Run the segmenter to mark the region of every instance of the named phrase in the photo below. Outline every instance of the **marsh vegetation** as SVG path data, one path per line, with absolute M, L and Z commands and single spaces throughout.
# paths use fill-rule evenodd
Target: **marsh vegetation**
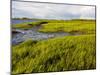
M 28 73 L 45 72 L 61 71 L 65 71 L 80 70 L 95 69 L 96 67 L 96 48 L 95 43 L 96 45 L 95 24 L 95 20 L 88 20 L 77 19 L 73 20 L 41 20 L 34 22 L 30 22 L 18 24 L 12 25 L 12 28 L 16 29 L 25 30 L 32 30 L 36 29 L 37 32 L 47 34 L 52 33 L 50 34 L 62 32 L 59 35 L 59 36 L 53 37 L 48 38 L 43 40 L 33 40 L 32 38 L 28 38 L 28 39 L 16 45 L 13 45 L 12 48 L 12 74 Z M 68 33 L 71 35 L 65 35 L 60 37 L 60 36 L 62 33 Z

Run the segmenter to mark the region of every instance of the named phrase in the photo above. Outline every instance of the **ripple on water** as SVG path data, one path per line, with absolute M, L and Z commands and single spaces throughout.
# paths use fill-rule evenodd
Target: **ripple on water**
M 12 38 L 12 44 L 14 45 L 29 39 L 36 40 L 42 40 L 55 37 L 60 37 L 70 35 L 69 33 L 60 32 L 52 33 L 43 33 L 32 30 L 26 30 L 28 31 L 23 31 L 20 33 L 14 34 L 14 36 Z

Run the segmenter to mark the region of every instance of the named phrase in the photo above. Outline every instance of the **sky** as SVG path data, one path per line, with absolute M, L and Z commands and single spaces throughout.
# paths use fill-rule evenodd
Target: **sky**
M 63 20 L 68 19 L 95 19 L 95 6 L 90 6 L 76 5 L 62 4 L 58 4 L 44 3 L 28 2 L 12 1 L 12 17 L 15 18 L 20 18 L 25 17 L 32 18 L 47 19 L 65 19 Z

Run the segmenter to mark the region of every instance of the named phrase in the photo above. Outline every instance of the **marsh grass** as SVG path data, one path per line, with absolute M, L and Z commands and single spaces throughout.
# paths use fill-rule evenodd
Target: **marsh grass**
M 28 22 L 17 24 L 12 25 L 12 28 L 25 29 L 29 29 L 33 27 L 41 24 L 42 22 L 43 21 L 38 21 L 36 22 Z
M 29 40 L 22 43 L 18 45 L 14 46 L 13 45 L 12 52 L 12 74 L 27 73 L 45 72 L 58 71 L 65 71 L 80 70 L 95 69 L 96 67 L 96 56 L 95 35 L 93 34 L 91 35 L 85 35 L 75 36 L 71 36 L 59 37 L 51 39 L 38 41 Z
M 12 74 L 32 73 L 43 72 L 48 72 L 61 71 L 65 71 L 82 70 L 95 69 L 96 67 L 96 49 L 95 26 L 95 20 L 83 20 L 78 19 L 74 20 L 42 20 L 38 22 L 31 22 L 19 24 L 13 25 L 13 28 L 24 29 L 29 29 L 37 25 L 41 25 L 41 27 L 39 30 L 39 32 L 45 32 L 43 33 L 54 32 L 60 32 L 58 31 L 67 32 L 72 34 L 77 33 L 81 34 L 80 35 L 66 36 L 62 37 L 50 38 L 52 39 L 34 41 L 30 39 L 31 40 L 27 40 L 24 42 L 19 44 L 12 47 Z
M 70 33 L 74 33 L 87 34 L 94 34 L 95 32 L 95 20 L 71 20 L 67 21 L 54 21 L 56 22 L 52 21 L 47 23 L 48 24 L 43 24 L 41 29 L 38 31 L 43 32 L 57 32 L 61 31 Z
M 37 31 L 42 32 L 46 32 L 44 33 L 53 32 L 65 32 L 73 34 L 75 33 L 86 34 L 95 34 L 95 20 L 82 20 L 76 19 L 74 20 L 42 20 L 35 22 L 29 22 L 17 24 L 12 25 L 12 28 L 25 29 L 29 29 L 35 26 L 41 25 L 40 26 L 42 27 Z

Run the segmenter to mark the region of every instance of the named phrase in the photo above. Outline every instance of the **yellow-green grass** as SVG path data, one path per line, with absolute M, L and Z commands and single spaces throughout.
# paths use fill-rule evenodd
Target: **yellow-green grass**
M 42 21 L 38 21 L 36 22 L 28 22 L 17 24 L 12 25 L 12 28 L 23 29 L 29 29 L 35 26 L 40 24 L 41 22 Z
M 67 71 L 76 70 L 80 70 L 95 69 L 96 67 L 96 56 L 95 35 L 93 34 L 91 35 L 85 35 L 75 36 L 71 36 L 59 37 L 51 39 L 39 41 L 35 41 L 29 40 L 22 43 L 18 45 L 14 46 L 13 45 L 12 52 L 12 74 L 27 73 L 43 72 L 60 71 Z
M 46 23 L 48 24 L 43 24 L 41 29 L 38 31 L 43 32 L 56 32 L 63 31 L 64 32 L 75 33 L 88 34 L 94 34 L 95 32 L 95 20 L 71 20 L 67 21 L 60 21 L 56 22 L 58 21 L 53 22 L 55 21 L 51 22 L 53 21 Z

